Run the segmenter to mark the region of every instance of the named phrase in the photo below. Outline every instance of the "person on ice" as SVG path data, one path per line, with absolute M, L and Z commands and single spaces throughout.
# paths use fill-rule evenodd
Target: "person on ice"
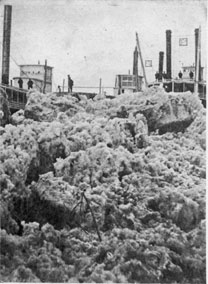
M 68 92 L 71 93 L 72 91 L 73 85 L 73 81 L 70 76 L 69 74 L 68 76 Z
M 191 70 L 189 74 L 190 79 L 193 79 L 194 74 Z
M 20 88 L 22 89 L 23 87 L 23 81 L 20 77 L 18 81 L 19 87 Z
M 30 78 L 27 84 L 28 85 L 28 89 L 32 89 L 33 87 L 33 82 Z
M 155 78 L 158 83 L 159 76 L 159 72 L 156 72 L 155 74 Z
M 167 79 L 167 75 L 164 71 L 162 74 L 163 79 Z
M 179 78 L 182 79 L 183 74 L 182 74 L 181 70 L 178 74 Z
M 58 92 L 61 93 L 61 88 L 59 84 L 58 87 Z

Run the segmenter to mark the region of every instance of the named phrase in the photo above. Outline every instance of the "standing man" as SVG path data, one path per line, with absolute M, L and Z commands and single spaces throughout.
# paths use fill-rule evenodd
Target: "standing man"
M 191 70 L 189 74 L 190 79 L 193 79 L 194 74 Z
M 163 72 L 162 75 L 163 79 L 166 79 L 167 77 L 165 72 Z
M 179 78 L 182 79 L 183 74 L 182 74 L 181 70 L 178 74 Z
M 72 93 L 73 84 L 73 80 L 71 78 L 69 74 L 68 76 L 68 92 L 71 93 Z
M 58 87 L 58 92 L 61 93 L 61 88 L 59 84 Z
M 27 84 L 28 84 L 28 90 L 33 88 L 33 82 L 30 78 Z
M 20 77 L 18 81 L 19 87 L 21 90 L 23 86 L 23 81 Z
M 155 74 L 155 78 L 158 83 L 159 76 L 159 73 L 158 70 Z

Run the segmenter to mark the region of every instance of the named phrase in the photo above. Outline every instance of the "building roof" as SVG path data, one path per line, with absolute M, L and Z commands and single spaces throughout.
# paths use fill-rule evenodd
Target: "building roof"
M 182 66 L 183 70 L 185 67 L 186 69 L 191 68 L 195 68 L 195 66 Z
M 21 66 L 19 67 L 30 66 L 38 66 L 45 67 L 45 65 L 39 64 L 23 64 L 18 66 Z M 47 64 L 47 68 L 53 69 L 55 67 L 48 66 Z
M 131 74 L 118 74 L 115 76 L 135 76 L 137 75 Z M 138 77 L 143 78 L 143 76 L 139 75 L 138 76 Z
M 183 69 L 188 69 L 195 68 L 195 66 L 182 66 Z M 203 69 L 204 69 L 204 67 L 200 67 Z
M 33 78 L 31 75 L 30 77 L 24 76 L 19 76 L 17 77 L 13 77 L 14 81 L 16 79 L 22 78 L 20 79 L 25 79 L 29 80 L 30 79 L 34 81 L 44 82 L 45 81 L 37 78 Z M 50 83 L 51 85 L 51 81 L 46 80 L 46 83 Z

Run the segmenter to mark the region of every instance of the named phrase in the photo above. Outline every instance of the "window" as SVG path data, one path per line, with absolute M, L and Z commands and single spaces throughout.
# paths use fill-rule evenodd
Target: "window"
M 17 102 L 17 93 L 15 91 L 13 94 L 13 101 Z
M 145 60 L 145 67 L 152 67 L 152 60 Z
M 179 38 L 179 46 L 188 46 L 188 38 Z
M 23 101 L 23 94 L 21 93 L 19 93 L 19 102 L 22 103 L 23 103 L 24 99 Z

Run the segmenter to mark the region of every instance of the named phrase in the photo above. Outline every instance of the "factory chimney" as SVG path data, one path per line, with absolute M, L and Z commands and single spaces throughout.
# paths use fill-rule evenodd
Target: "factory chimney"
M 2 60 L 2 80 L 1 80 L 3 84 L 9 84 L 9 74 L 10 56 L 10 46 L 11 28 L 12 9 L 12 6 L 10 5 L 5 5 L 4 8 L 4 17 L 3 36 L 3 41 Z
M 162 78 L 163 68 L 164 56 L 164 52 L 160 51 L 162 52 L 159 52 L 159 72 L 160 78 Z
M 172 76 L 171 71 L 172 67 L 171 69 L 171 30 L 166 30 L 166 67 L 167 79 L 171 79 Z
M 133 75 L 138 75 L 138 51 L 136 46 L 134 51 L 133 58 Z

